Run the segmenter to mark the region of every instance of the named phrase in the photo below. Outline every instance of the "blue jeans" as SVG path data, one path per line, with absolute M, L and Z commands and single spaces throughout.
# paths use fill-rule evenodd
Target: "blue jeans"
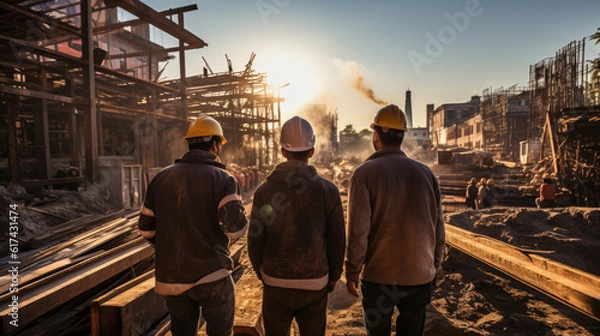
M 395 306 L 398 311 L 398 315 L 396 319 L 396 335 L 423 335 L 424 331 L 426 312 L 426 307 L 431 301 L 433 281 L 424 285 L 412 286 L 408 286 L 388 285 L 375 283 L 362 280 L 361 283 L 362 303 L 365 322 L 368 336 L 387 336 L 391 334 L 391 320 Z
M 328 292 L 327 285 L 323 290 L 317 291 L 313 291 L 273 287 L 265 284 L 263 290 L 263 319 L 265 334 L 267 336 L 285 336 L 289 335 L 292 320 L 295 318 L 302 336 L 325 336 Z
M 178 296 L 165 296 L 171 320 L 171 331 L 174 336 L 197 336 L 199 327 L 200 309 L 206 324 L 206 331 L 209 336 L 231 336 L 234 321 L 235 303 L 235 297 L 233 281 L 231 276 L 209 283 L 196 286 Z

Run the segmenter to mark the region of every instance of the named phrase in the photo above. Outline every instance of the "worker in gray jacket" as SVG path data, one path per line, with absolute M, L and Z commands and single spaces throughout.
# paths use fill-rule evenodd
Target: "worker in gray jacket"
M 314 152 L 315 138 L 312 127 L 308 121 L 299 117 L 293 117 L 282 126 L 281 135 L 282 154 L 288 160 L 277 165 L 263 184 L 259 186 L 254 195 L 248 239 L 248 253 L 255 272 L 264 285 L 262 310 L 265 336 L 288 336 L 292 320 L 296 319 L 302 336 L 314 336 L 325 335 L 328 292 L 332 291 L 342 272 L 345 248 L 345 232 L 343 211 L 339 191 L 333 183 L 318 175 L 316 169 L 307 162 Z
M 156 254 L 156 294 L 164 295 L 170 314 L 172 335 L 197 335 L 200 310 L 206 322 L 206 328 L 208 336 L 231 336 L 234 319 L 235 298 L 233 282 L 230 273 L 233 267 L 228 248 L 230 241 L 240 238 L 246 231 L 247 221 L 241 201 L 240 187 L 233 176 L 227 172 L 217 156 L 226 140 L 220 125 L 214 118 L 202 115 L 191 125 L 185 138 L 188 142 L 189 151 L 175 164 L 160 171 L 151 181 L 141 211 L 138 225 L 142 236 L 155 244 Z
M 395 306 L 398 311 L 396 330 L 396 335 L 424 335 L 426 306 L 431 300 L 433 281 L 442 262 L 445 245 L 445 235 L 440 191 L 437 179 L 429 168 L 418 161 L 408 158 L 400 148 L 407 127 L 405 114 L 396 105 L 389 105 L 378 111 L 371 126 L 373 130 L 373 142 L 376 152 L 355 170 L 349 182 L 348 225 L 348 241 L 346 267 L 347 289 L 350 294 L 358 297 L 360 278 L 360 289 L 367 335 L 390 335 L 391 319 Z

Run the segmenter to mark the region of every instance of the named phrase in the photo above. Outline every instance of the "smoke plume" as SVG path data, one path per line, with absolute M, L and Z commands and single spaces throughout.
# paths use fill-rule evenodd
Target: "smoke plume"
M 340 71 L 342 75 L 345 79 L 348 86 L 349 86 L 363 95 L 368 98 L 375 103 L 379 105 L 387 105 L 388 103 L 376 96 L 372 88 L 369 87 L 365 82 L 365 80 L 360 70 L 361 66 L 355 61 L 343 61 L 339 59 L 335 59 L 334 64 Z

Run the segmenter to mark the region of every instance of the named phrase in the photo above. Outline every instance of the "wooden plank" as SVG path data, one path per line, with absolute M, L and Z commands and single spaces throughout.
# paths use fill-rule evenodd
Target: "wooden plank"
M 101 330 L 100 335 L 113 336 L 111 335 L 134 336 L 140 335 L 169 313 L 164 298 L 156 294 L 154 290 L 155 286 L 155 279 L 152 277 L 120 294 L 100 305 L 100 324 Z
M 28 324 L 45 313 L 59 306 L 117 274 L 153 255 L 155 249 L 143 241 L 128 248 L 115 255 L 109 254 L 86 266 L 69 273 L 68 277 L 55 279 L 31 291 L 19 291 L 18 302 L 18 325 L 22 327 Z M 10 323 L 14 316 L 8 315 L 12 312 L 9 304 L 13 301 L 9 299 L 0 303 L 1 307 L 9 307 L 0 312 L 1 326 L 0 335 L 17 329 Z
M 90 306 L 91 328 L 91 335 L 96 336 L 100 335 L 100 326 L 101 322 L 100 305 L 114 297 L 143 282 L 154 277 L 154 270 L 151 270 L 114 289 L 103 295 L 97 298 L 92 301 Z
M 577 270 L 575 272 L 572 268 L 531 253 L 526 254 L 507 244 L 494 239 L 474 234 L 468 231 L 446 224 L 446 240 L 448 244 L 540 291 L 600 321 L 600 287 L 596 284 L 600 283 L 600 277 Z
M 73 104 L 73 99 L 70 97 L 49 93 L 40 91 L 25 89 L 16 88 L 6 85 L 0 85 L 0 93 L 10 94 L 12 95 L 43 99 L 70 104 Z
M 203 40 L 187 30 L 179 26 L 175 23 L 138 0 L 105 0 L 106 6 L 111 7 L 118 6 L 135 15 L 139 18 L 148 22 L 160 29 L 190 45 L 198 48 L 202 48 L 208 45 Z
M 113 30 L 128 26 L 134 26 L 139 25 L 147 23 L 140 19 L 131 20 L 110 24 L 103 26 L 94 28 L 92 32 L 96 35 L 104 33 Z M 170 16 L 176 14 L 181 14 L 185 12 L 193 11 L 198 9 L 197 4 L 185 6 L 182 7 L 172 8 L 171 9 L 159 12 L 161 14 L 165 16 Z

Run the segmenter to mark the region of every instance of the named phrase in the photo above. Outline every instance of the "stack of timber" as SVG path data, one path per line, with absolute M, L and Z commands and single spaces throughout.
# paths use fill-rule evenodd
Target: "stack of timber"
M 89 334 L 89 308 L 93 299 L 153 268 L 153 259 L 154 249 L 137 233 L 137 216 L 139 212 L 122 212 L 106 216 L 86 217 L 67 222 L 51 228 L 46 232 L 40 233 L 35 240 L 40 245 L 38 249 L 19 254 L 18 264 L 9 264 L 8 260 L 3 260 L 2 265 L 9 265 L 2 271 L 9 276 L 0 277 L 0 287 L 4 294 L 0 296 L 0 303 L 5 309 L 0 312 L 0 335 L 38 335 Z M 15 301 L 18 303 L 18 315 L 14 315 L 14 311 L 9 305 Z M 79 232 L 83 226 L 89 229 L 63 241 L 58 241 Z M 18 270 L 18 276 L 13 276 L 7 271 L 12 268 Z M 56 242 L 52 245 L 42 246 L 42 242 Z M 15 291 L 15 277 L 18 285 Z
M 111 336 L 118 335 L 125 336 L 148 335 L 170 335 L 170 320 L 164 298 L 154 292 L 155 283 L 154 269 L 120 286 L 93 300 L 90 307 L 91 321 L 91 336 Z M 230 246 L 230 254 L 235 266 L 234 273 L 241 269 L 240 257 L 247 243 L 243 239 L 235 242 Z M 233 280 L 240 280 L 235 275 Z

